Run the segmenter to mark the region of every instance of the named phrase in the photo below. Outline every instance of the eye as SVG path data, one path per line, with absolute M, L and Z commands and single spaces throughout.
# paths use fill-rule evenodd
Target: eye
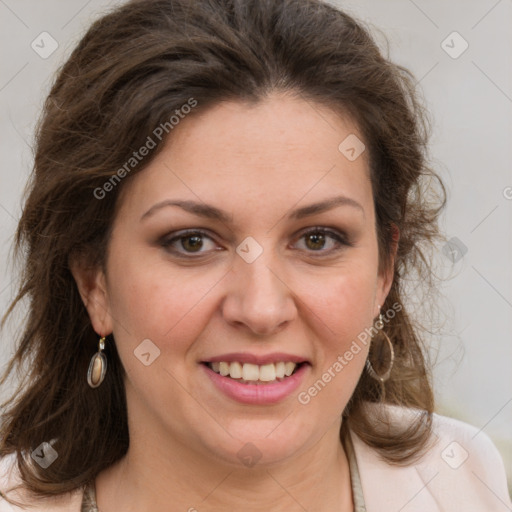
M 315 227 L 302 234 L 299 239 L 299 241 L 305 240 L 301 249 L 310 252 L 318 252 L 323 254 L 326 253 L 331 253 L 340 250 L 345 246 L 352 246 L 347 237 L 340 233 L 329 229 L 319 227 Z
M 161 246 L 173 252 L 180 254 L 203 254 L 214 250 L 218 247 L 210 236 L 208 236 L 205 232 L 198 230 L 186 230 L 177 233 L 173 236 L 169 238 L 164 238 L 160 243 Z
M 220 249 L 213 239 L 204 231 L 198 229 L 182 230 L 161 240 L 160 245 L 171 252 L 179 256 L 188 257 L 198 257 Z M 345 235 L 339 232 L 329 229 L 321 227 L 315 227 L 301 234 L 298 240 L 304 245 L 298 249 L 311 253 L 319 253 L 318 256 L 324 256 L 340 250 L 347 246 L 353 246 Z

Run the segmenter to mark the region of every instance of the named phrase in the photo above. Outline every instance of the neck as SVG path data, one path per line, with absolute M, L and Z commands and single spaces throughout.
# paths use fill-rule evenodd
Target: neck
M 130 430 L 130 447 L 125 457 L 99 475 L 96 482 L 98 508 L 103 512 L 126 511 L 167 511 L 172 503 L 172 510 L 180 511 L 199 512 L 218 510 L 244 510 L 248 512 L 259 512 L 315 510 L 319 512 L 352 511 L 353 507 L 348 462 L 339 437 L 340 421 L 331 426 L 319 442 L 302 453 L 277 464 L 248 467 L 236 466 L 214 460 L 192 450 L 188 446 L 169 440 L 169 436 L 149 435 L 142 430 Z

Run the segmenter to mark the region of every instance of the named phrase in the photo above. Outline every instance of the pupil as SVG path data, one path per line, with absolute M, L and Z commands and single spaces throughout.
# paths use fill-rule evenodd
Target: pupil
M 310 248 L 315 249 L 321 249 L 323 246 L 325 242 L 325 238 L 324 234 L 320 233 L 315 233 L 317 234 L 310 234 L 308 237 L 308 242 L 312 242 L 313 244 L 312 248 L 310 245 Z
M 201 248 L 202 246 L 202 241 L 200 236 L 196 235 L 192 235 L 182 239 L 182 245 L 186 250 L 191 249 L 189 250 L 195 251 Z

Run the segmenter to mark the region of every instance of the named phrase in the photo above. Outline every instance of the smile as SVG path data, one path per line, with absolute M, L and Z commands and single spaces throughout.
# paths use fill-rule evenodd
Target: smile
M 216 362 L 206 363 L 208 367 L 221 376 L 237 380 L 242 383 L 249 384 L 264 384 L 275 382 L 280 382 L 293 374 L 298 368 L 300 364 L 291 361 L 271 363 L 260 365 L 249 363 L 243 363 L 236 361 L 230 362 L 224 361 Z
M 201 365 L 210 381 L 221 394 L 231 399 L 244 404 L 261 405 L 275 404 L 290 397 L 303 383 L 309 373 L 311 366 L 308 362 L 301 362 L 279 361 L 275 363 L 266 363 L 261 365 L 250 363 L 242 363 L 238 361 L 223 361 L 209 362 L 205 361 Z

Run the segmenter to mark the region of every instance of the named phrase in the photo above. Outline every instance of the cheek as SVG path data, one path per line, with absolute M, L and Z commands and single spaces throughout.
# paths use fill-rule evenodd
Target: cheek
M 227 269 L 220 267 L 209 272 L 198 272 L 197 268 L 178 267 L 161 258 L 148 264 L 146 259 L 134 253 L 123 252 L 120 245 L 117 250 L 112 250 L 110 261 L 116 264 L 109 264 L 109 304 L 114 326 L 114 332 L 120 353 L 132 351 L 145 339 L 150 339 L 163 353 L 171 350 L 175 353 L 186 350 L 203 329 L 208 317 L 205 308 L 216 287 L 222 285 L 222 279 Z
M 366 268 L 357 268 L 353 267 L 333 273 L 321 280 L 302 281 L 300 297 L 311 311 L 325 324 L 325 328 L 338 340 L 342 341 L 357 334 L 372 322 L 373 301 L 375 296 L 376 276 Z
M 312 337 L 318 341 L 314 344 L 316 365 L 315 373 L 322 382 L 312 391 L 313 395 L 322 388 L 321 402 L 338 404 L 342 408 L 351 395 L 363 370 L 370 344 L 370 338 L 365 331 L 373 324 L 373 304 L 376 280 L 376 269 L 372 268 L 364 258 L 360 258 L 357 264 L 350 263 L 319 279 L 297 279 L 298 295 L 303 305 L 302 317 L 307 319 Z
M 326 283 L 317 282 L 304 289 L 301 298 L 304 303 L 314 336 L 319 342 L 314 345 L 316 365 L 312 381 L 304 388 L 300 390 L 297 396 L 298 402 L 313 414 L 324 418 L 326 423 L 332 422 L 343 410 L 351 397 L 363 371 L 370 345 L 370 338 L 365 330 L 373 324 L 372 316 L 375 279 L 368 271 L 362 272 L 351 271 L 330 277 Z

